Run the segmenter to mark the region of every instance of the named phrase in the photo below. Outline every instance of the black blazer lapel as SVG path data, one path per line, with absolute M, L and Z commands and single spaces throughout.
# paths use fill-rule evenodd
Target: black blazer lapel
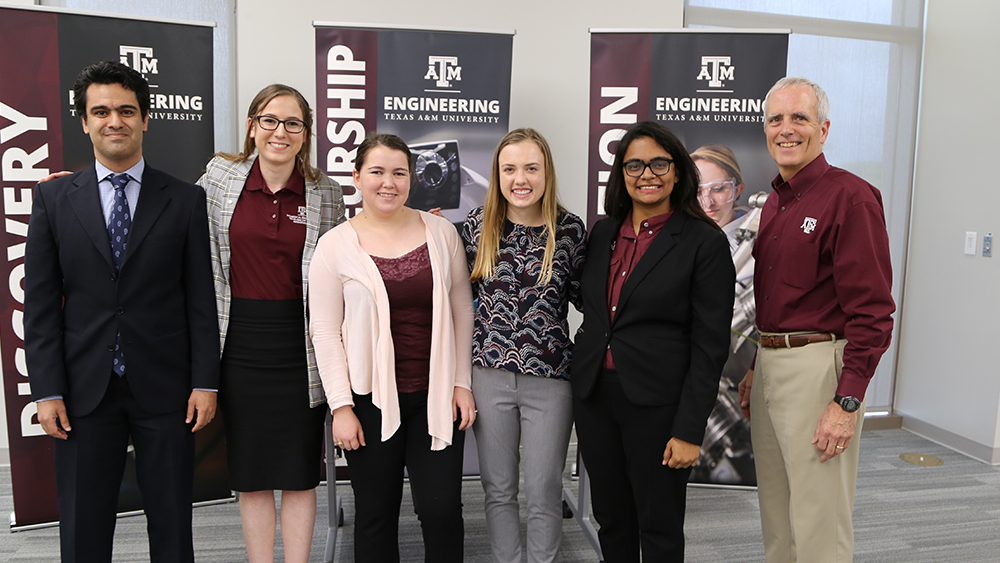
M 686 214 L 680 211 L 674 211 L 639 262 L 629 276 L 622 288 L 617 307 L 619 312 L 626 306 L 629 298 L 639 284 L 653 268 L 669 251 L 675 247 L 687 218 Z
M 150 232 L 153 226 L 171 199 L 167 187 L 166 178 L 156 170 L 150 168 L 147 163 L 144 171 L 138 201 L 134 208 L 134 220 L 128 242 L 128 250 L 123 266 Z
M 600 292 L 595 298 L 595 302 L 603 303 L 603 307 L 599 307 L 602 327 L 611 327 L 611 321 L 607 303 L 608 277 L 613 244 L 617 238 L 621 223 L 607 219 L 608 229 L 592 232 L 590 242 L 588 246 L 587 262 L 588 268 L 592 263 L 597 276 L 599 276 L 599 282 L 596 287 Z
M 100 199 L 96 172 L 93 166 L 81 173 L 74 182 L 74 186 L 68 192 L 67 197 L 70 203 L 88 236 L 112 269 L 114 264 L 112 259 L 107 225 L 105 221 Z

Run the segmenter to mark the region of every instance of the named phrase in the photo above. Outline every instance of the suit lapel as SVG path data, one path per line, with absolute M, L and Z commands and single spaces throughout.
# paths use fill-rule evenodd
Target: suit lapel
M 169 202 L 170 198 L 165 177 L 147 164 L 144 171 L 138 201 L 134 208 L 133 229 L 129 236 L 128 249 L 124 265 L 144 240 Z
M 611 246 L 617 238 L 621 223 L 613 223 L 609 218 L 609 229 L 602 231 L 599 237 L 592 236 L 592 241 L 588 248 L 587 265 L 594 264 L 593 270 L 599 278 L 599 289 L 598 302 L 604 303 L 604 306 L 599 308 L 603 326 L 607 327 L 611 325 L 610 314 L 607 304 L 608 288 L 608 277 L 610 266 L 610 260 L 612 251 Z
M 85 231 L 95 246 L 111 267 L 115 266 L 112 259 L 107 225 L 105 221 L 100 199 L 96 171 L 93 166 L 78 176 L 73 187 L 68 194 L 68 198 Z
M 675 210 L 657 235 L 649 248 L 642 257 L 627 279 L 620 294 L 618 304 L 618 311 L 624 310 L 629 298 L 639 284 L 669 251 L 675 247 L 680 234 L 687 217 L 683 212 Z

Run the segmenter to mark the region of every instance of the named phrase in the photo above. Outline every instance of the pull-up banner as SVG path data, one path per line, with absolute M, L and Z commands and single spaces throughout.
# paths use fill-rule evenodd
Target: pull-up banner
M 631 124 L 649 119 L 668 127 L 692 152 L 705 145 L 723 145 L 732 150 L 741 170 L 745 187 L 735 206 L 744 205 L 751 194 L 770 190 L 770 182 L 777 170 L 767 151 L 764 134 L 763 103 L 767 92 L 786 72 L 788 32 L 735 32 L 686 29 L 660 32 L 620 30 L 591 30 L 591 61 L 588 196 L 588 222 L 590 226 L 604 216 L 604 192 L 619 139 Z M 749 334 L 734 334 L 733 353 L 725 368 L 718 402 L 709 423 L 698 466 L 691 476 L 694 482 L 743 485 L 756 485 L 749 439 L 749 424 L 740 412 L 736 386 L 749 366 L 753 345 L 747 345 Z M 735 304 L 748 312 L 752 332 L 752 291 L 744 291 L 750 302 Z M 752 283 L 752 278 L 740 280 L 746 290 Z
M 35 404 L 31 402 L 23 345 L 23 257 L 34 184 L 52 171 L 81 169 L 94 163 L 93 147 L 75 113 L 72 86 L 80 69 L 99 60 L 119 60 L 143 74 L 151 87 L 148 131 L 144 135 L 143 151 L 148 164 L 191 182 L 196 180 L 214 151 L 212 26 L 137 20 L 29 7 L 0 9 L 0 152 L 2 163 L 5 262 L 0 267 L 7 286 L 6 308 L 0 324 L 0 346 L 15 512 L 12 528 L 21 528 L 58 520 L 52 438 L 44 434 L 38 422 Z M 215 423 L 197 434 L 196 501 L 230 497 L 220 427 Z M 134 477 L 134 459 L 131 453 L 118 505 L 121 512 L 142 508 Z
M 438 207 L 451 222 L 463 222 L 470 210 L 484 203 L 494 148 L 508 131 L 513 33 L 499 33 L 381 28 L 374 26 L 316 23 L 317 138 L 318 166 L 342 185 L 350 216 L 360 211 L 361 197 L 353 188 L 352 170 L 358 146 L 369 132 L 394 133 L 407 142 L 417 161 L 407 206 L 423 210 Z

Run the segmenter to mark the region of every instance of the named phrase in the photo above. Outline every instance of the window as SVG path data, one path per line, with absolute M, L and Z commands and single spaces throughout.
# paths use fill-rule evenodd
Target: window
M 841 2 L 803 2 L 796 0 L 685 0 L 685 26 L 769 29 L 790 29 L 787 75 L 808 77 L 822 86 L 831 99 L 831 129 L 824 151 L 830 164 L 852 171 L 879 188 L 883 196 L 893 265 L 893 294 L 899 311 L 904 269 L 913 171 L 923 14 L 923 2 L 918 0 L 845 0 Z M 868 411 L 891 409 L 898 326 L 897 321 L 891 345 L 883 357 L 868 391 Z

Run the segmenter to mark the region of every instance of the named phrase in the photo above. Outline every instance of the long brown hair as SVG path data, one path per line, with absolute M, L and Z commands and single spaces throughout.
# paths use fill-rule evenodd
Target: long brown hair
M 311 166 L 310 161 L 312 138 L 313 115 L 308 103 L 302 94 L 294 88 L 283 84 L 272 84 L 262 89 L 255 97 L 250 104 L 247 115 L 250 124 L 247 129 L 243 151 L 238 154 L 220 152 L 215 155 L 234 162 L 243 162 L 249 159 L 256 150 L 256 144 L 251 134 L 252 128 L 258 125 L 252 120 L 275 98 L 281 96 L 290 96 L 295 99 L 300 108 L 305 126 L 303 143 L 297 155 L 297 167 L 299 171 L 308 181 L 313 183 L 318 182 L 321 176 L 320 170 Z
M 535 143 L 543 155 L 545 171 L 545 187 L 541 202 L 544 225 L 543 234 L 546 238 L 545 249 L 537 285 L 547 284 L 551 280 L 556 237 L 555 232 L 559 213 L 565 211 L 558 203 L 555 171 L 550 147 L 542 135 L 532 128 L 519 128 L 508 133 L 497 146 L 493 158 L 490 182 L 483 209 L 483 219 L 476 259 L 469 279 L 474 282 L 494 276 L 496 263 L 503 232 L 508 203 L 501 193 L 499 161 L 501 151 L 507 146 L 516 143 L 528 141 Z

